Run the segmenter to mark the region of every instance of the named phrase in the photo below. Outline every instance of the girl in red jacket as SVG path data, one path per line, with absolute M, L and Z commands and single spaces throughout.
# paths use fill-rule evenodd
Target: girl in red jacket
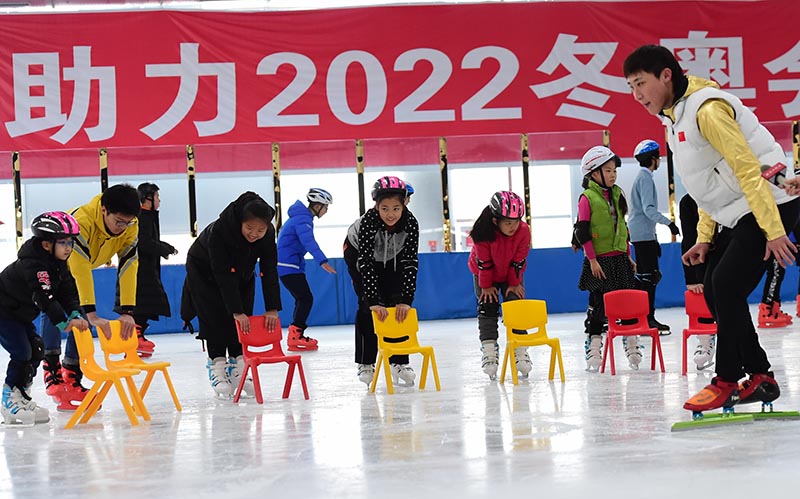
M 524 299 L 523 275 L 526 267 L 526 259 L 530 249 L 531 235 L 529 226 L 521 220 L 524 213 L 524 205 L 522 199 L 515 193 L 508 191 L 500 191 L 493 195 L 489 204 L 475 222 L 470 234 L 474 244 L 467 264 L 474 275 L 474 288 L 478 303 L 478 321 L 479 337 L 482 344 L 482 369 L 492 380 L 496 379 L 498 364 L 498 320 L 500 309 L 500 297 L 504 300 Z M 517 370 L 522 378 L 527 378 L 532 366 L 526 347 L 515 348 Z M 522 330 L 514 330 L 515 334 L 528 334 Z

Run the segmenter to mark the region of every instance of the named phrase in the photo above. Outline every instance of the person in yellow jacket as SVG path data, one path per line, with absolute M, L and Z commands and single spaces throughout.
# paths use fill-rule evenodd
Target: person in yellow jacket
M 766 269 L 768 258 L 773 256 L 783 266 L 794 261 L 795 246 L 786 235 L 797 223 L 800 213 L 800 201 L 793 194 L 795 189 L 784 189 L 786 153 L 751 111 L 736 96 L 721 90 L 715 82 L 684 74 L 675 56 L 664 46 L 646 45 L 635 50 L 624 60 L 623 71 L 635 99 L 665 125 L 676 168 L 688 193 L 698 204 L 697 242 L 681 257 L 686 265 L 707 263 L 703 294 L 718 326 L 716 361 L 716 375 L 706 387 L 684 404 L 684 408 L 695 413 L 722 407 L 727 410 L 739 403 L 761 402 L 770 403 L 781 394 L 766 353 L 760 345 L 746 299 L 758 284 Z
M 97 315 L 94 282 L 92 270 L 111 261 L 113 256 L 118 256 L 117 286 L 119 290 L 119 301 L 117 305 L 122 337 L 127 338 L 135 333 L 135 323 L 132 315 L 136 301 L 138 258 L 137 250 L 138 234 L 139 197 L 136 188 L 126 184 L 119 184 L 109 188 L 86 204 L 70 211 L 80 226 L 80 234 L 75 240 L 74 248 L 68 260 L 68 266 L 76 282 L 81 306 L 89 323 L 97 328 L 98 333 L 110 337 L 109 320 Z M 44 376 L 47 394 L 53 398 L 61 410 L 74 410 L 84 397 L 87 390 L 81 384 L 82 374 L 79 367 L 79 358 L 73 335 L 68 331 L 63 363 L 59 362 L 61 354 L 61 332 L 58 327 L 52 324 L 47 316 L 42 316 L 41 331 L 45 346 Z

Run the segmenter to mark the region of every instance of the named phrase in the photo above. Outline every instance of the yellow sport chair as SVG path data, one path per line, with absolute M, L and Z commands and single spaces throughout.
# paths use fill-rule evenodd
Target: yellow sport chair
M 141 398 L 144 399 L 156 372 L 162 372 L 176 410 L 180 412 L 182 408 L 167 370 L 171 363 L 167 362 L 144 362 L 137 354 L 138 341 L 135 332 L 127 339 L 121 339 L 121 323 L 117 320 L 109 321 L 111 329 L 111 339 L 107 338 L 102 333 L 98 333 L 101 347 L 104 353 L 106 367 L 111 370 L 122 368 L 130 368 L 139 370 L 147 373 L 138 391 Z M 119 359 L 114 357 L 125 356 Z
M 405 355 L 418 353 L 423 355 L 423 363 L 419 386 L 420 390 L 424 390 L 426 385 L 428 367 L 429 363 L 433 374 L 437 391 L 441 390 L 433 346 L 420 346 L 417 335 L 418 329 L 418 318 L 416 309 L 412 308 L 408 311 L 406 319 L 400 324 L 396 319 L 396 307 L 387 308 L 388 316 L 382 323 L 378 318 L 376 313 L 372 312 L 373 321 L 375 332 L 378 338 L 378 355 L 376 363 L 376 368 L 369 391 L 374 393 L 381 368 L 383 367 L 387 386 L 388 393 L 393 395 L 394 391 L 390 369 L 389 358 L 394 355 Z
M 510 367 L 513 384 L 518 385 L 518 376 L 516 368 L 516 361 L 515 348 L 522 347 L 540 346 L 545 345 L 551 347 L 551 356 L 548 380 L 552 381 L 554 377 L 556 359 L 558 361 L 561 381 L 565 381 L 562 357 L 559 338 L 549 338 L 546 330 L 547 318 L 546 302 L 542 300 L 514 300 L 503 302 L 502 307 L 503 322 L 506 328 L 506 347 L 504 355 L 500 381 L 504 382 L 507 367 Z M 513 329 L 520 330 L 529 330 L 528 334 L 514 334 Z

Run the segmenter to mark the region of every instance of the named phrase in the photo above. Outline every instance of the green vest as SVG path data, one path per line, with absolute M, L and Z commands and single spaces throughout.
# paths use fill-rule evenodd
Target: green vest
M 597 256 L 614 251 L 627 252 L 628 228 L 619 208 L 619 201 L 622 194 L 622 189 L 615 184 L 612 188 L 612 197 L 617 216 L 616 232 L 614 229 L 614 225 L 606 198 L 603 194 L 601 186 L 594 181 L 590 181 L 589 186 L 582 194 L 590 201 L 591 212 L 590 227 L 592 235 L 592 241 L 595 252 Z

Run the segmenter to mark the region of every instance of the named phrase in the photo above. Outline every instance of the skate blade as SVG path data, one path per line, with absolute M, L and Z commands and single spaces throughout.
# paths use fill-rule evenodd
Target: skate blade
M 713 366 L 714 365 L 714 361 L 710 361 L 705 364 L 701 365 L 698 365 L 696 369 L 699 371 L 703 371 Z
M 35 422 L 28 423 L 22 422 L 7 423 L 3 420 L 0 420 L 0 427 L 3 427 L 7 429 L 15 429 L 30 428 L 35 426 Z
M 754 412 L 736 412 L 735 416 L 748 416 L 757 421 L 770 420 L 800 420 L 800 411 L 761 411 L 757 412 L 753 411 Z M 722 416 L 721 414 L 713 414 L 706 417 L 713 417 L 718 418 Z
M 294 352 L 307 351 L 314 351 L 318 350 L 318 346 L 309 347 L 305 346 L 287 346 L 287 350 L 290 351 Z
M 759 323 L 758 328 L 767 328 L 771 329 L 776 328 L 784 328 L 788 327 L 792 325 L 791 323 L 781 322 L 777 322 L 773 323 L 771 322 L 769 323 Z
M 738 413 L 730 414 L 714 413 L 716 414 L 704 414 L 701 418 L 691 421 L 687 421 L 674 423 L 671 427 L 671 432 L 693 430 L 732 424 L 752 424 L 755 420 L 753 416 Z
M 153 352 L 137 350 L 137 353 L 140 358 L 148 358 L 152 357 L 153 353 Z

